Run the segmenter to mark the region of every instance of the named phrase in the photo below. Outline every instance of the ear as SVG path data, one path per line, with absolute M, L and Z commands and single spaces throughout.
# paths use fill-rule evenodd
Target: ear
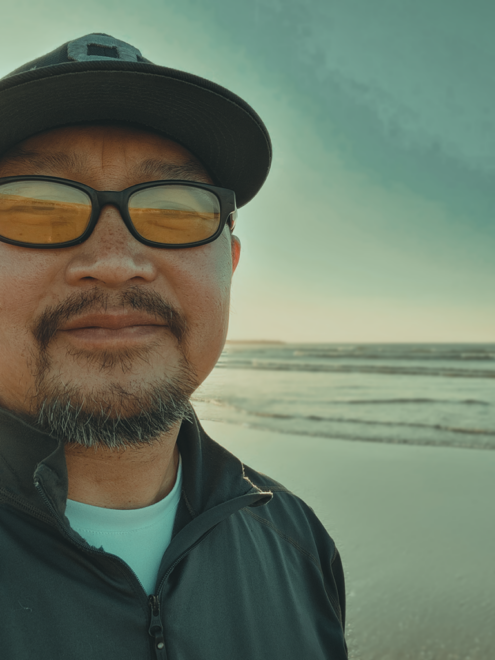
M 236 235 L 231 235 L 231 244 L 232 266 L 232 274 L 234 273 L 237 267 L 239 261 L 241 249 L 241 244 L 239 239 Z

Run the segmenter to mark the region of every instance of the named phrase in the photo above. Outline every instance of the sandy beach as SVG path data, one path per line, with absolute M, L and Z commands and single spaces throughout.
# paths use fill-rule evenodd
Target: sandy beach
M 315 511 L 335 541 L 341 553 L 345 569 L 348 602 L 346 631 L 351 657 L 355 660 L 494 660 L 495 654 L 495 451 L 446 447 L 425 447 L 307 437 L 255 430 L 234 424 L 206 421 L 202 424 L 212 437 L 250 466 L 275 478 L 305 500 Z

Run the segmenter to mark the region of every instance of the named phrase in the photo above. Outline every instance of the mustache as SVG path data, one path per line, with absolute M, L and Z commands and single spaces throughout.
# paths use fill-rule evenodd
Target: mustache
M 145 312 L 152 316 L 165 322 L 180 345 L 184 342 L 187 330 L 186 320 L 171 304 L 166 301 L 154 290 L 145 290 L 137 286 L 132 286 L 116 295 L 104 291 L 96 287 L 92 289 L 75 293 L 59 304 L 45 309 L 32 325 L 31 330 L 41 349 L 45 350 L 56 333 L 63 324 L 85 312 L 107 311 L 109 307 L 114 308 L 130 309 Z

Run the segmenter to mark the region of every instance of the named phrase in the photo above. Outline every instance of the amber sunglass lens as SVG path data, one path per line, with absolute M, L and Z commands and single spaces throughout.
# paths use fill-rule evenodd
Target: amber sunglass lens
M 131 196 L 128 203 L 129 213 L 135 228 L 142 237 L 153 242 L 174 245 L 193 243 L 205 240 L 213 236 L 219 227 L 220 221 L 220 202 L 214 193 L 204 189 L 181 185 L 168 185 L 166 186 L 156 186 L 138 191 Z
M 27 244 L 55 244 L 68 242 L 76 239 L 82 235 L 87 227 L 91 216 L 91 201 L 88 195 L 77 188 L 54 182 L 29 180 L 0 184 L 0 236 Z

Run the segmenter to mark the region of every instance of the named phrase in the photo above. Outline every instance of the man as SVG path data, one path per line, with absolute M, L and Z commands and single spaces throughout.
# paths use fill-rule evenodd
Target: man
M 0 82 L 0 449 L 0 655 L 9 660 L 69 658 L 76 660 L 159 658 L 173 660 L 340 660 L 348 656 L 344 636 L 345 599 L 342 567 L 336 547 L 311 509 L 277 482 L 247 467 L 206 435 L 189 405 L 190 396 L 213 368 L 223 348 L 227 331 L 231 277 L 239 260 L 240 243 L 233 233 L 237 205 L 244 205 L 256 194 L 267 176 L 272 153 L 264 123 L 245 102 L 219 86 L 189 74 L 153 65 L 130 45 L 106 35 L 92 34 L 75 40 L 16 70 Z

